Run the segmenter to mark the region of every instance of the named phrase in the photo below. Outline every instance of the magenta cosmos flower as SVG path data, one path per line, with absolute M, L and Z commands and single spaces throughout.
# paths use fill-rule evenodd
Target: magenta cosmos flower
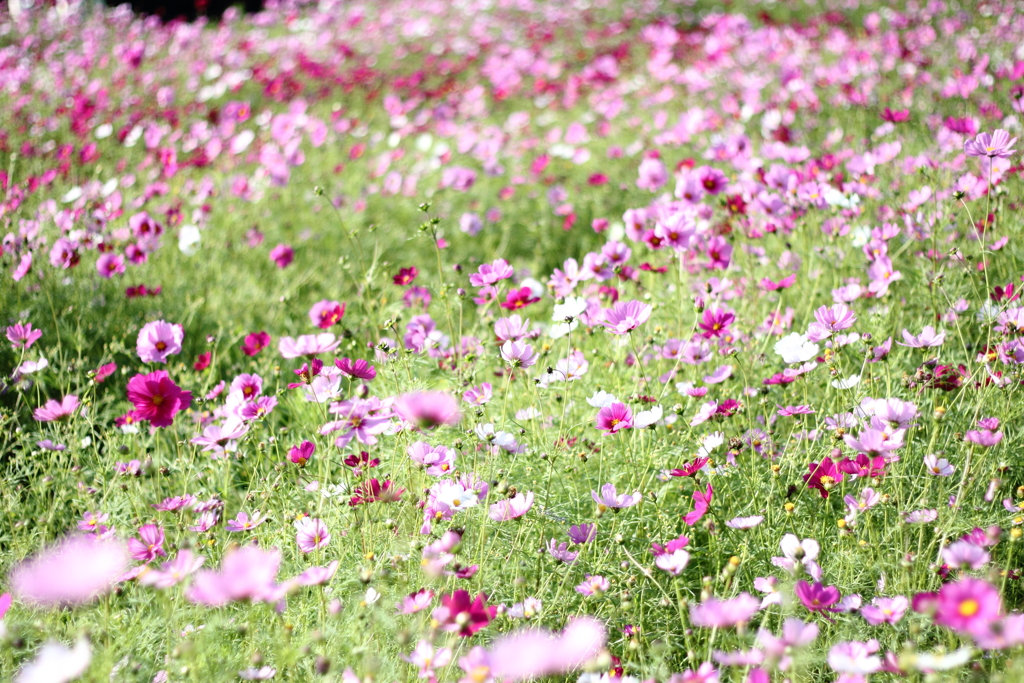
M 508 499 L 502 500 L 490 506 L 489 513 L 490 518 L 495 521 L 506 521 L 520 517 L 526 514 L 531 508 L 533 504 L 534 495 L 531 491 L 524 494 L 520 493 L 513 497 Z
M 78 397 L 74 395 L 69 395 L 64 397 L 61 401 L 51 400 L 47 401 L 44 405 L 36 409 L 33 414 L 34 419 L 41 422 L 46 422 L 59 421 L 72 415 L 78 407 L 80 403 Z
M 624 404 L 616 402 L 602 408 L 599 412 L 596 419 L 596 425 L 597 429 L 613 434 L 624 429 L 628 429 L 633 427 L 633 415 L 630 409 Z
M 980 156 L 1006 158 L 1016 153 L 1013 147 L 1018 138 L 1011 139 L 1007 131 L 997 128 L 993 134 L 981 133 L 973 140 L 967 140 L 964 144 L 964 151 L 967 156 Z
M 345 304 L 330 300 L 322 300 L 312 306 L 309 312 L 309 317 L 313 324 L 322 329 L 327 329 L 340 322 L 345 312 Z
M 166 556 L 163 546 L 165 538 L 163 529 L 155 524 L 147 524 L 139 528 L 139 539 L 131 538 L 128 542 L 129 551 L 133 559 L 144 562 L 150 562 L 158 556 Z
M 162 320 L 147 323 L 140 331 L 137 340 L 137 352 L 141 360 L 145 363 L 165 363 L 168 356 L 181 353 L 184 333 L 181 325 L 168 323 Z
M 794 589 L 796 595 L 803 605 L 810 611 L 838 611 L 831 606 L 840 601 L 840 591 L 834 586 L 825 586 L 820 582 L 809 583 L 801 579 L 796 585 Z
M 441 606 L 433 611 L 432 616 L 444 631 L 457 632 L 460 636 L 468 637 L 487 626 L 497 613 L 497 606 L 486 606 L 487 594 L 479 593 L 474 600 L 470 598 L 469 592 L 461 589 L 441 597 Z
M 394 410 L 402 420 L 416 424 L 422 429 L 431 429 L 440 425 L 455 425 L 460 421 L 461 417 L 456 398 L 445 392 L 433 391 L 426 391 L 404 394 L 395 399 Z
M 18 565 L 11 573 L 10 584 L 14 593 L 27 602 L 49 606 L 80 604 L 88 602 L 111 589 L 127 567 L 129 558 L 124 544 L 114 539 L 103 539 L 90 535 L 72 537 Z
M 283 269 L 292 263 L 294 256 L 294 251 L 288 244 L 280 244 L 271 249 L 269 256 L 272 261 L 276 264 L 278 268 Z
M 603 325 L 615 334 L 626 334 L 645 322 L 650 318 L 652 307 L 637 300 L 632 300 L 628 302 L 618 302 L 612 308 L 605 311 Z
M 134 409 L 130 414 L 133 419 L 149 421 L 153 427 L 166 427 L 172 425 L 176 413 L 189 407 L 192 401 L 192 392 L 181 390 L 169 377 L 167 371 L 158 371 L 145 375 L 137 374 L 128 382 L 127 391 L 128 399 L 134 404 Z

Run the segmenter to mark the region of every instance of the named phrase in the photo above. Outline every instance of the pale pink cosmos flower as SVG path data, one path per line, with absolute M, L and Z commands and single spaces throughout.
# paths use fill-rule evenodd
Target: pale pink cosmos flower
M 489 669 L 491 675 L 501 680 L 519 681 L 553 675 L 560 675 L 581 667 L 599 654 L 605 642 L 605 627 L 595 619 L 588 617 L 581 617 L 571 621 L 561 634 L 554 634 L 542 629 L 527 629 L 496 639 L 491 645 L 489 655 Z
M 830 649 L 828 656 L 828 664 L 837 672 L 850 674 L 865 675 L 879 671 L 882 667 L 881 659 L 875 654 L 879 648 L 878 642 L 873 639 L 867 642 L 852 641 L 838 643 Z
M 232 532 L 242 532 L 249 531 L 256 528 L 262 524 L 268 519 L 268 515 L 261 515 L 257 509 L 251 517 L 246 512 L 239 512 L 235 518 L 228 521 L 225 526 L 227 531 Z
M 64 397 L 61 401 L 50 400 L 33 412 L 34 419 L 41 422 L 46 422 L 59 421 L 74 414 L 80 403 L 78 397 L 74 395 L 69 395 Z
M 332 352 L 339 346 L 340 342 L 332 333 L 321 333 L 313 335 L 303 335 L 296 338 L 284 337 L 279 340 L 279 351 L 284 359 L 289 359 L 304 357 L 311 357 Z
M 534 499 L 534 495 L 531 491 L 524 494 L 520 493 L 511 498 L 502 500 L 490 506 L 489 511 L 489 517 L 495 521 L 506 521 L 520 517 L 524 515 L 531 509 Z
M 163 563 L 159 569 L 148 568 L 138 579 L 140 584 L 160 589 L 164 589 L 176 585 L 199 569 L 205 561 L 205 557 L 194 555 L 191 550 L 182 549 L 173 560 Z
M 652 311 L 651 305 L 635 300 L 627 302 L 617 302 L 612 308 L 605 311 L 602 324 L 615 334 L 626 334 L 645 322 L 649 319 Z
M 862 607 L 860 613 L 870 625 L 879 625 L 883 623 L 896 624 L 901 620 L 909 606 L 909 600 L 903 596 L 897 596 L 893 598 L 876 597 L 870 605 Z
M 471 285 L 478 287 L 482 287 L 488 285 L 492 285 L 501 280 L 513 277 L 514 271 L 505 259 L 497 259 L 489 264 L 484 264 L 479 267 L 478 272 L 471 275 L 470 280 Z
M 17 565 L 10 574 L 10 584 L 13 592 L 27 602 L 48 606 L 69 605 L 86 603 L 111 589 L 127 567 L 129 558 L 125 544 L 115 539 L 103 539 L 91 536 L 73 536 L 42 551 L 34 557 Z
M 941 554 L 945 563 L 954 569 L 963 567 L 975 570 L 982 569 L 991 559 L 989 554 L 985 549 L 967 541 L 959 540 L 942 549 Z
M 157 320 L 146 324 L 140 331 L 137 340 L 136 351 L 143 363 L 166 363 L 168 356 L 179 354 L 182 350 L 182 343 L 184 339 L 184 331 L 181 325 L 168 323 L 162 320 Z
M 1010 138 L 1009 133 L 1002 129 L 996 129 L 993 134 L 983 132 L 978 134 L 975 139 L 964 141 L 964 151 L 967 156 L 979 156 L 1005 158 L 1012 156 L 1015 152 L 1013 145 L 1018 141 L 1016 137 Z
M 416 425 L 422 429 L 431 429 L 440 425 L 455 425 L 461 420 L 461 416 L 456 399 L 448 393 L 439 391 L 425 391 L 400 395 L 395 401 L 394 406 L 395 413 L 404 420 Z
M 682 549 L 678 549 L 670 553 L 665 553 L 658 555 L 655 559 L 655 563 L 657 567 L 675 576 L 679 575 L 685 568 L 689 562 L 690 556 L 686 550 Z
M 614 483 L 607 483 L 601 487 L 600 495 L 597 491 L 592 491 L 592 499 L 598 504 L 599 508 L 627 508 L 637 504 L 642 498 L 640 491 L 635 491 L 632 495 L 626 494 L 618 494 Z
M 396 605 L 396 613 L 401 614 L 412 614 L 421 611 L 430 607 L 435 593 L 428 588 L 424 588 L 407 596 L 401 602 Z
M 604 577 L 600 575 L 591 575 L 587 574 L 583 582 L 575 587 L 576 592 L 588 597 L 596 595 L 600 595 L 607 591 L 610 587 L 610 582 Z
M 528 344 L 520 342 L 511 341 L 507 341 L 501 346 L 500 353 L 501 357 L 512 368 L 525 368 L 534 365 L 538 356 L 533 351 L 532 347 Z
M 21 668 L 16 683 L 67 683 L 83 676 L 93 660 L 89 639 L 81 635 L 73 648 L 68 648 L 56 641 L 50 640 L 40 648 L 34 660 Z
M 276 601 L 280 596 L 280 591 L 274 582 L 281 562 L 281 552 L 276 549 L 268 551 L 249 545 L 229 551 L 225 556 L 220 571 L 204 570 L 196 574 L 186 594 L 189 600 L 195 603 L 210 606 L 220 606 L 232 601 L 249 600 L 256 602 Z
M 427 679 L 436 680 L 434 669 L 446 666 L 451 662 L 452 652 L 449 648 L 436 649 L 428 640 L 421 639 L 417 644 L 413 652 L 408 655 L 402 655 L 402 659 L 420 668 L 417 677 Z
M 732 599 L 724 600 L 710 598 L 699 604 L 690 604 L 690 622 L 697 626 L 712 628 L 725 628 L 745 624 L 760 608 L 761 601 L 745 592 Z
M 925 326 L 920 334 L 915 336 L 905 329 L 901 332 L 906 343 L 898 342 L 899 345 L 914 348 L 921 348 L 941 346 L 945 339 L 945 332 L 936 332 L 933 326 Z
M 950 464 L 948 460 L 939 457 L 935 454 L 929 454 L 924 456 L 924 463 L 926 468 L 929 473 L 935 476 L 948 477 L 954 473 L 955 467 Z
M 331 536 L 325 524 L 322 520 L 314 518 L 305 518 L 297 523 L 297 532 L 296 539 L 300 550 L 304 553 L 309 553 L 320 548 L 324 547 L 329 543 Z
M 740 517 L 736 517 L 726 522 L 726 526 L 731 528 L 743 530 L 752 528 L 757 526 L 763 522 L 764 518 L 763 516 L 755 515 L 756 516 Z

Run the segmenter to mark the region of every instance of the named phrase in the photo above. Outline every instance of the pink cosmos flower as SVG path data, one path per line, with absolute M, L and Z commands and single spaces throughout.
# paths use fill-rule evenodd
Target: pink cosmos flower
M 941 556 L 948 566 L 955 569 L 964 567 L 974 570 L 982 569 L 991 559 L 989 553 L 983 548 L 971 542 L 959 540 L 942 549 Z
M 169 377 L 167 371 L 158 371 L 145 375 L 137 374 L 127 383 L 127 398 L 134 404 L 134 409 L 131 413 L 132 419 L 149 421 L 153 427 L 166 427 L 172 425 L 176 413 L 189 407 L 192 401 L 192 394 L 188 391 L 182 391 Z
M 881 658 L 874 654 L 879 650 L 879 643 L 873 639 L 867 642 L 852 641 L 838 643 L 830 649 L 828 656 L 828 663 L 836 672 L 858 675 L 866 675 L 879 671 L 882 667 Z
M 162 320 L 146 323 L 139 332 L 136 349 L 141 360 L 145 363 L 166 363 L 167 356 L 176 355 L 181 352 L 184 333 L 181 325 L 168 323 Z
M 530 629 L 519 631 L 495 640 L 491 645 L 488 659 L 490 675 L 502 680 L 520 681 L 552 675 L 561 675 L 580 667 L 597 656 L 605 642 L 605 627 L 595 619 L 588 617 L 581 617 L 571 621 L 561 634 L 556 635 L 541 629 Z
M 456 398 L 445 392 L 430 391 L 403 394 L 395 400 L 394 407 L 395 413 L 402 419 L 418 426 L 422 429 L 431 429 L 440 425 L 456 425 L 461 419 L 461 415 Z
M 713 495 L 713 486 L 709 483 L 706 487 L 706 491 L 695 490 L 692 496 L 694 503 L 694 510 L 684 516 L 683 519 L 688 526 L 692 526 L 704 516 L 709 508 Z
M 10 586 L 15 595 L 26 601 L 46 606 L 70 605 L 86 603 L 111 589 L 127 567 L 129 558 L 124 544 L 112 538 L 103 539 L 91 535 L 71 537 L 41 552 L 31 559 L 23 561 L 15 567 L 10 576 Z
M 576 592 L 588 597 L 597 595 L 598 596 L 606 592 L 610 587 L 610 582 L 604 577 L 600 575 L 591 575 L 587 574 L 583 582 L 575 587 Z
M 34 419 L 41 422 L 49 422 L 62 420 L 74 414 L 80 403 L 78 397 L 74 395 L 69 395 L 64 397 L 61 401 L 50 400 L 33 412 Z
M 641 501 L 642 497 L 640 491 L 635 491 L 632 495 L 624 494 L 618 494 L 615 486 L 612 482 L 602 486 L 600 494 L 596 491 L 592 491 L 592 499 L 598 504 L 599 508 L 609 508 L 616 509 L 627 508 L 637 504 Z
M 269 256 L 272 261 L 276 264 L 278 268 L 283 269 L 290 265 L 294 258 L 294 250 L 288 245 L 284 244 L 280 244 L 271 249 Z
M 860 613 L 870 625 L 879 625 L 883 623 L 896 624 L 901 620 L 909 605 L 908 599 L 902 596 L 897 596 L 893 598 L 878 597 L 873 600 L 872 604 L 861 608 Z
M 946 459 L 940 458 L 934 454 L 929 454 L 924 456 L 924 463 L 927 471 L 931 474 L 935 476 L 947 477 L 953 474 L 956 469 Z
M 506 361 L 511 368 L 525 368 L 534 365 L 538 356 L 533 351 L 532 347 L 528 344 L 520 342 L 507 341 L 501 346 L 500 353 L 502 359 Z
M 996 129 L 993 134 L 985 133 L 979 133 L 975 139 L 964 141 L 964 151 L 967 156 L 979 156 L 1005 158 L 1012 156 L 1015 152 L 1013 146 L 1018 138 L 1010 138 L 1009 133 L 1002 129 Z
M 230 532 L 242 532 L 249 531 L 256 528 L 262 524 L 268 519 L 268 515 L 260 515 L 259 511 L 254 512 L 252 518 L 246 513 L 240 511 L 235 518 L 228 521 L 225 526 L 226 530 Z
M 743 530 L 752 528 L 760 525 L 763 521 L 765 517 L 757 515 L 758 516 L 740 517 L 736 517 L 726 522 L 726 526 L 736 529 Z
M 186 594 L 189 600 L 195 603 L 213 607 L 220 606 L 232 601 L 251 600 L 255 602 L 276 601 L 281 596 L 275 581 L 281 560 L 281 553 L 277 549 L 266 551 L 251 545 L 227 551 L 220 571 L 205 570 L 196 574 Z
M 905 329 L 901 332 L 906 343 L 897 342 L 899 345 L 914 348 L 937 347 L 943 344 L 945 337 L 945 332 L 936 332 L 932 326 L 925 326 L 920 335 L 915 336 Z
M 99 274 L 104 278 L 109 279 L 116 275 L 122 275 L 125 271 L 125 261 L 122 255 L 111 252 L 107 252 L 100 255 L 96 263 L 96 268 Z
M 340 342 L 332 333 L 322 333 L 314 335 L 302 335 L 297 338 L 283 337 L 279 342 L 279 351 L 284 359 L 289 359 L 304 357 L 309 357 L 332 352 L 339 346 Z
M 650 318 L 652 307 L 635 299 L 628 302 L 618 302 L 610 309 L 605 311 L 602 324 L 615 334 L 626 334 L 645 322 Z
M 297 534 L 296 538 L 298 546 L 302 552 L 309 553 L 320 548 L 324 547 L 329 543 L 331 536 L 325 524 L 322 520 L 314 518 L 305 518 L 297 524 Z
M 1000 443 L 1003 437 L 1003 433 L 998 431 L 993 431 L 986 428 L 981 430 L 968 430 L 964 436 L 964 440 L 969 443 L 973 443 L 983 447 L 991 447 Z
M 309 317 L 313 324 L 322 329 L 327 329 L 340 322 L 345 312 L 346 304 L 330 300 L 323 300 L 314 304 L 309 311 Z
M 533 504 L 534 495 L 531 491 L 524 494 L 520 493 L 511 498 L 505 499 L 497 502 L 490 506 L 489 511 L 489 517 L 495 521 L 506 521 L 520 517 L 526 514 L 531 508 Z
M 702 319 L 698 326 L 703 331 L 701 335 L 708 339 L 721 337 L 727 333 L 730 325 L 735 319 L 735 314 L 730 311 L 720 308 L 706 309 L 702 315 Z
M 441 648 L 437 649 L 427 640 L 421 639 L 417 644 L 413 652 L 408 655 L 402 655 L 402 659 L 420 668 L 417 677 L 436 681 L 435 668 L 445 667 L 451 662 L 452 652 L 450 648 Z
M 7 338 L 11 343 L 14 349 L 29 349 L 42 335 L 42 331 L 37 329 L 33 329 L 31 323 L 25 324 L 18 323 L 5 329 Z
M 697 626 L 711 628 L 725 628 L 745 624 L 760 608 L 761 601 L 745 592 L 732 599 L 724 600 L 710 598 L 699 604 L 690 604 L 690 621 Z
M 573 525 L 567 532 L 570 539 L 574 544 L 583 544 L 592 541 L 596 537 L 597 529 L 595 524 L 582 524 L 578 525 Z
M 682 549 L 677 549 L 672 552 L 662 553 L 655 558 L 655 563 L 657 567 L 675 576 L 679 575 L 685 568 L 689 562 L 690 556 L 686 550 Z
M 470 275 L 470 284 L 476 287 L 481 287 L 494 284 L 498 281 L 513 277 L 514 271 L 505 259 L 497 259 L 489 264 L 484 264 L 479 267 L 477 273 Z
M 205 557 L 194 555 L 191 550 L 182 549 L 173 560 L 163 563 L 159 569 L 148 568 L 139 578 L 139 584 L 150 586 L 160 589 L 164 589 L 176 585 L 199 569 L 205 561 Z
M 403 598 L 402 602 L 396 605 L 396 612 L 399 614 L 411 614 L 419 612 L 431 606 L 434 595 L 432 590 L 424 588 Z
M 547 553 L 557 560 L 569 564 L 575 562 L 578 557 L 579 553 L 568 550 L 568 543 L 564 542 L 559 543 L 557 539 L 551 538 L 547 545 Z
M 610 434 L 614 434 L 622 430 L 632 428 L 633 426 L 633 415 L 630 409 L 624 404 L 615 402 L 602 408 L 599 412 L 596 418 L 596 428 L 602 431 L 606 431 Z
M 139 528 L 139 539 L 131 538 L 128 542 L 128 548 L 132 559 L 143 562 L 150 562 L 158 556 L 166 557 L 166 552 L 162 549 L 165 538 L 163 529 L 155 524 L 147 524 Z
M 442 445 L 432 446 L 426 442 L 418 441 L 408 447 L 407 453 L 411 459 L 424 467 L 430 476 L 443 476 L 450 473 L 454 468 L 456 452 Z

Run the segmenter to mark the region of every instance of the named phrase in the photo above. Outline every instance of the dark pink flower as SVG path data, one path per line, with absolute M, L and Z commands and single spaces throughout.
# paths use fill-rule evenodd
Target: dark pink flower
M 241 348 L 244 354 L 248 356 L 253 356 L 271 343 L 271 338 L 269 334 L 264 331 L 251 333 L 245 337 L 244 342 Z
M 627 405 L 616 402 L 602 408 L 599 412 L 596 418 L 596 426 L 599 430 L 614 434 L 622 430 L 632 428 L 633 426 L 633 414 Z
M 307 440 L 298 445 L 291 448 L 288 454 L 288 459 L 293 463 L 301 467 L 305 465 L 315 452 L 315 444 Z
M 139 539 L 131 538 L 128 542 L 128 548 L 132 558 L 138 561 L 149 562 L 159 556 L 166 556 L 163 546 L 165 538 L 163 529 L 155 524 L 148 524 L 139 528 Z
M 376 376 L 376 369 L 366 361 L 362 359 L 353 360 L 346 357 L 344 358 L 335 359 L 335 366 L 345 375 L 349 377 L 368 381 L 373 380 Z
M 443 630 L 455 632 L 464 637 L 470 636 L 488 625 L 497 614 L 497 606 L 486 606 L 487 595 L 483 593 L 478 594 L 475 600 L 471 600 L 469 593 L 465 590 L 461 589 L 441 597 L 441 606 L 434 610 L 432 615 Z
M 137 374 L 128 382 L 127 391 L 128 398 L 135 407 L 131 414 L 134 420 L 147 420 L 155 427 L 166 427 L 172 425 L 176 413 L 189 407 L 192 401 L 192 392 L 182 390 L 169 377 L 167 371 L 158 371 L 145 375 Z
M 825 587 L 821 582 L 808 583 L 805 579 L 796 583 L 794 590 L 796 595 L 807 609 L 813 612 L 820 611 L 838 611 L 831 607 L 840 600 L 840 592 L 836 587 L 832 586 Z
M 289 245 L 283 244 L 279 244 L 270 251 L 270 259 L 275 262 L 278 268 L 283 269 L 290 265 L 294 258 L 294 251 Z
M 322 329 L 327 329 L 340 322 L 345 312 L 346 304 L 330 300 L 323 300 L 313 305 L 309 312 L 309 317 L 313 324 Z

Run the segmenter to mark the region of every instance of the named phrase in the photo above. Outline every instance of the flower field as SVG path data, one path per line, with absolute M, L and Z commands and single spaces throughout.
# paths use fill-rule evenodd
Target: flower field
M 1024 682 L 1024 464 L 1020 456 L 1024 371 L 1023 246 L 1024 11 L 1015 2 L 738 2 L 610 0 L 426 0 L 271 2 L 258 14 L 168 24 L 87 2 L 19 3 L 0 13 L 0 516 L 0 678 L 23 683 L 273 681 L 500 683 L 550 678 L 585 683 Z

